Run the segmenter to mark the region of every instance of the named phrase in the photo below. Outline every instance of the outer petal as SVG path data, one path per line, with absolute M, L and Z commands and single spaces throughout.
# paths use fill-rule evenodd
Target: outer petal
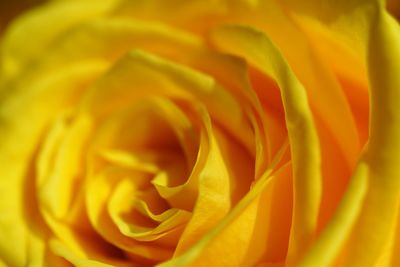
M 320 173 L 318 141 L 313 123 L 312 116 L 308 106 L 305 92 L 292 73 L 276 49 L 264 35 L 251 29 L 239 27 L 228 27 L 217 30 L 214 37 L 216 43 L 225 50 L 244 56 L 263 71 L 272 76 L 281 86 L 286 110 L 287 126 L 289 130 L 289 135 L 293 145 L 292 150 L 294 161 L 295 189 L 295 204 L 293 236 L 293 258 L 297 258 L 302 254 L 301 250 L 311 243 L 315 233 L 320 197 Z M 203 238 L 184 254 L 159 266 L 185 266 L 195 260 L 213 240 L 219 237 L 224 229 L 231 225 L 250 203 L 262 193 L 270 181 L 268 171 L 254 186 L 242 200 L 208 235 Z M 239 263 L 234 255 L 223 261 L 229 266 L 235 266 Z
M 352 229 L 362 208 L 364 198 L 367 190 L 368 176 L 368 166 L 364 163 L 360 163 L 354 173 L 347 190 L 335 214 L 327 226 L 326 226 L 316 242 L 301 261 L 298 267 L 312 267 L 316 266 L 327 267 L 332 265 L 344 244 Z
M 400 39 L 400 29 L 396 21 L 385 12 L 382 2 L 367 1 L 363 2 L 350 1 L 345 3 L 339 2 L 337 12 L 332 14 L 332 19 L 341 12 L 345 12 L 341 8 L 353 4 L 352 14 L 341 20 L 332 23 L 333 30 L 341 32 L 342 36 L 347 36 L 342 23 L 353 21 L 350 27 L 358 28 L 358 35 L 361 40 L 358 44 L 365 53 L 369 72 L 371 92 L 371 121 L 369 146 L 366 153 L 355 172 L 347 192 L 334 216 L 300 266 L 331 266 L 334 262 L 334 256 L 341 255 L 337 261 L 343 266 L 385 266 L 385 258 L 389 259 L 388 254 L 398 255 L 396 242 L 392 247 L 390 234 L 395 233 L 396 221 L 396 214 L 400 193 L 400 164 L 399 160 L 400 142 L 400 114 L 398 110 L 398 100 L 400 96 L 400 80 L 398 76 L 400 53 L 399 47 Z M 347 45 L 356 45 L 350 38 Z M 394 264 L 398 256 L 391 256 Z
M 116 1 L 111 0 L 97 2 L 81 1 L 56 2 L 47 4 L 32 10 L 22 16 L 12 24 L 1 41 L 0 46 L 0 64 L 1 76 L 9 77 L 14 75 L 23 69 L 26 65 L 39 56 L 41 56 L 54 40 L 70 28 L 92 17 L 100 16 L 108 12 Z M 34 36 L 36 40 L 28 45 L 26 44 L 27 36 Z
M 363 36 L 366 36 L 368 32 L 368 19 L 364 15 L 367 6 L 371 3 L 375 2 L 375 0 L 350 0 L 326 1 L 322 4 L 317 0 L 311 0 L 304 3 L 294 0 L 283 0 L 282 2 L 285 8 L 301 17 L 310 18 L 321 23 L 329 28 L 333 36 L 353 49 L 358 52 L 359 58 L 366 62 L 362 55 L 365 55 L 367 47 Z
M 383 250 L 385 243 L 389 241 L 389 235 L 395 221 L 395 213 L 400 195 L 400 114 L 399 110 L 400 88 L 400 79 L 398 73 L 400 66 L 400 26 L 385 10 L 383 4 L 376 7 L 375 11 L 371 16 L 371 25 L 369 38 L 370 42 L 368 49 L 368 61 L 371 89 L 371 122 L 369 148 L 366 156 L 366 160 L 370 167 L 370 187 L 367 194 L 363 210 L 356 225 L 355 230 L 349 242 L 349 252 L 345 261 L 345 266 L 366 266 L 375 262 Z
M 285 109 L 286 124 L 288 129 L 290 143 L 293 162 L 294 184 L 294 205 L 291 241 L 289 249 L 288 264 L 293 264 L 300 258 L 309 245 L 312 243 L 315 233 L 317 222 L 321 191 L 320 152 L 316 130 L 314 124 L 312 115 L 308 105 L 307 95 L 303 87 L 297 80 L 277 50 L 266 36 L 259 32 L 248 28 L 238 27 L 233 26 L 221 28 L 216 31 L 214 35 L 214 40 L 220 48 L 232 53 L 242 56 L 266 74 L 275 78 L 280 87 Z
M 354 166 L 360 149 L 357 132 L 352 114 L 343 92 L 333 74 L 324 63 L 307 36 L 302 30 L 288 14 L 286 7 L 282 7 L 277 1 L 267 0 L 262 2 L 259 12 L 254 15 L 259 20 L 251 21 L 240 21 L 240 23 L 254 25 L 266 32 L 273 42 L 277 45 L 299 80 L 303 84 L 307 91 L 311 108 L 317 122 L 328 129 L 346 159 L 348 166 Z M 293 44 L 296 44 L 296 49 L 293 49 Z M 269 20 L 264 20 L 266 16 Z
M 102 67 L 97 63 L 87 63 L 82 63 L 65 69 L 56 75 L 52 74 L 24 86 L 22 90 L 15 89 L 7 95 L 2 95 L 0 106 L 0 167 L 1 171 L 0 184 L 0 223 L 2 231 L 0 233 L 0 257 L 11 266 L 24 266 L 30 260 L 28 254 L 29 246 L 29 236 L 28 225 L 34 228 L 33 220 L 38 221 L 33 219 L 32 211 L 35 199 L 31 196 L 34 185 L 26 181 L 26 177 L 32 177 L 33 173 L 31 160 L 33 156 L 44 126 L 50 120 L 48 115 L 66 109 L 83 87 L 102 71 Z

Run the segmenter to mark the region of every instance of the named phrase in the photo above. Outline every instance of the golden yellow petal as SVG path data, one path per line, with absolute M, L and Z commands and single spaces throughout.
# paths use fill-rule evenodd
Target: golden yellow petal
M 110 0 L 97 3 L 86 1 L 60 2 L 51 2 L 30 11 L 22 16 L 12 24 L 5 34 L 0 44 L 1 62 L 0 69 L 3 76 L 13 76 L 23 69 L 31 61 L 41 56 L 52 43 L 66 31 L 70 28 L 90 18 L 102 15 L 108 12 L 117 1 Z M 35 36 L 35 41 L 26 46 L 26 36 Z
M 330 131 L 345 157 L 348 165 L 353 167 L 357 160 L 360 149 L 357 131 L 353 116 L 344 94 L 336 78 L 323 61 L 305 32 L 299 27 L 288 13 L 288 8 L 278 1 L 262 1 L 261 7 L 254 15 L 254 20 L 249 19 L 253 14 L 248 14 L 248 17 L 238 22 L 249 25 L 265 32 L 272 41 L 279 49 L 298 79 L 304 86 L 308 96 L 311 108 L 316 120 L 316 124 L 321 124 Z M 237 21 L 233 21 L 232 24 L 237 24 Z
M 210 76 L 184 66 L 172 62 L 139 50 L 134 50 L 127 56 L 116 64 L 110 72 L 100 79 L 84 98 L 82 102 L 82 111 L 94 114 L 98 116 L 109 111 L 114 109 L 118 106 L 122 106 L 127 105 L 133 101 L 153 95 L 164 96 L 191 101 L 204 103 L 213 118 L 242 143 L 247 144 L 251 140 L 253 136 L 249 120 L 240 104 L 236 100 L 229 91 L 224 88 L 214 79 Z M 136 86 L 131 89 L 127 84 Z
M 241 218 L 244 222 L 248 217 L 254 216 L 254 205 L 258 205 L 257 203 L 260 199 L 260 195 L 267 190 L 272 180 L 271 174 L 272 172 L 280 161 L 285 148 L 276 157 L 268 170 L 257 180 L 254 183 L 249 191 L 239 202 L 222 220 L 197 242 L 181 255 L 175 257 L 169 261 L 156 265 L 162 267 L 180 267 L 187 266 L 193 263 L 197 258 L 201 257 L 202 253 L 207 250 L 207 246 L 218 239 L 219 236 L 223 233 L 226 228 L 229 231 L 235 231 L 237 226 L 243 226 L 241 220 L 235 225 L 234 224 L 241 215 L 245 209 L 246 211 Z M 240 267 L 244 259 L 239 257 L 239 262 L 237 256 L 231 254 L 227 261 L 232 264 L 239 264 Z M 247 258 L 246 260 L 252 261 L 261 259 L 254 259 Z M 265 197 L 270 198 L 268 192 Z M 247 257 L 251 257 L 250 253 Z M 226 248 L 223 249 L 226 253 Z M 231 228 L 232 223 L 234 227 Z M 220 244 L 218 241 L 216 245 Z
M 193 262 L 191 266 L 238 266 L 253 266 L 261 261 L 270 262 L 284 261 L 288 246 L 291 221 L 292 195 L 291 170 L 291 165 L 287 164 L 280 169 L 270 177 L 271 181 L 262 191 L 259 195 L 250 202 L 247 207 L 243 209 L 239 215 L 216 236 L 209 243 L 198 258 Z M 241 250 L 236 250 L 239 246 Z M 225 255 L 221 258 L 219 255 Z
M 4 230 L 0 232 L 0 255 L 9 265 L 21 266 L 25 265 L 26 259 L 27 230 L 25 223 L 34 223 L 24 221 L 25 212 L 30 211 L 26 207 L 28 198 L 26 186 L 35 186 L 29 182 L 34 174 L 31 161 L 40 138 L 43 128 L 49 121 L 49 114 L 53 114 L 66 109 L 70 102 L 79 92 L 85 84 L 98 74 L 102 66 L 96 63 L 81 62 L 81 64 L 68 68 L 57 74 L 51 73 L 47 76 L 41 77 L 35 82 L 26 84 L 22 82 L 16 87 L 2 95 L 0 107 L 0 131 L 1 135 L 0 146 L 0 164 L 2 171 L 2 179 L 0 179 L 1 200 L 0 209 L 1 213 L 0 224 Z M 14 248 L 24 248 L 19 250 Z
M 84 258 L 77 255 L 66 246 L 62 243 L 56 239 L 51 239 L 49 243 L 51 251 L 58 256 L 64 258 L 75 266 L 80 267 L 106 267 L 119 266 L 124 267 L 124 266 L 128 267 L 129 266 L 135 267 L 140 266 L 130 262 L 119 262 L 117 261 L 110 264 L 105 263 L 101 261 L 98 261 Z
M 369 144 L 366 159 L 370 169 L 369 187 L 362 211 L 348 245 L 349 250 L 345 258 L 345 266 L 361 266 L 371 264 L 377 261 L 390 237 L 391 230 L 395 221 L 395 212 L 400 195 L 400 163 L 399 159 L 400 143 L 400 113 L 398 109 L 400 94 L 400 79 L 398 73 L 400 66 L 400 25 L 385 11 L 383 3 L 379 3 L 369 17 L 371 24 L 369 37 L 370 43 L 368 50 L 368 65 L 371 88 L 371 123 Z
M 235 26 L 227 26 L 218 29 L 213 33 L 214 41 L 220 49 L 243 57 L 267 75 L 275 79 L 280 87 L 285 110 L 285 114 L 292 154 L 294 179 L 294 206 L 291 239 L 288 255 L 288 264 L 293 264 L 301 257 L 314 240 L 318 216 L 321 193 L 320 153 L 318 139 L 307 97 L 306 91 L 296 78 L 278 51 L 267 37 L 263 34 L 250 28 Z
M 368 186 L 368 166 L 365 162 L 360 162 L 352 177 L 346 192 L 342 199 L 340 204 L 337 210 L 314 244 L 301 261 L 298 266 L 304 267 L 325 266 L 330 266 L 334 263 L 336 258 L 339 254 L 352 230 L 357 219 L 362 209 Z

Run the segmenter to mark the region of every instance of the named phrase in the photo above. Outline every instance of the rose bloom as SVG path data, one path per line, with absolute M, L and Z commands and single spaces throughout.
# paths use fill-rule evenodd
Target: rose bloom
M 178 266 L 333 267 L 400 267 L 400 26 L 386 10 L 384 1 L 372 0 L 303 1 L 289 0 L 130 0 L 74 1 L 60 0 L 39 3 L 11 21 L 3 30 L 0 45 L 0 266 L 40 266 L 59 267 L 149 266 L 172 267 Z M 13 15 L 4 15 L 3 25 Z M 25 7 L 12 8 L 16 14 Z M 398 6 L 393 0 L 390 5 L 396 10 Z

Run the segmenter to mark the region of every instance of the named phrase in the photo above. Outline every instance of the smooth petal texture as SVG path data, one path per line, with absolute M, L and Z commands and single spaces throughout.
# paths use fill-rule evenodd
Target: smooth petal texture
M 206 32 L 213 27 L 221 23 L 231 22 L 252 25 L 266 31 L 271 38 L 280 48 L 300 80 L 305 86 L 311 99 L 311 105 L 321 119 L 319 123 L 323 123 L 330 131 L 346 158 L 348 167 L 353 168 L 360 148 L 356 129 L 351 111 L 339 84 L 318 55 L 308 38 L 286 12 L 286 7 L 282 7 L 274 1 L 258 1 L 246 7 L 237 1 L 205 1 L 201 3 L 195 1 L 190 3 L 177 1 L 179 8 L 175 11 L 178 13 L 188 11 L 185 15 L 172 17 L 162 15 L 169 14 L 169 6 L 160 1 L 156 1 L 133 3 L 127 1 L 122 3 L 120 8 L 116 11 L 118 15 L 139 17 L 144 20 L 160 21 L 195 32 Z M 193 17 L 208 23 L 205 24 L 193 22 Z M 296 43 L 296 49 L 292 49 L 292 43 Z
M 371 120 L 370 137 L 366 160 L 370 167 L 369 189 L 364 204 L 364 208 L 359 218 L 348 246 L 350 251 L 345 258 L 345 266 L 364 265 L 376 262 L 385 245 L 389 240 L 389 234 L 395 222 L 395 212 L 400 195 L 400 167 L 399 155 L 400 147 L 400 115 L 398 109 L 400 94 L 400 80 L 397 71 L 400 67 L 400 26 L 385 10 L 383 4 L 377 5 L 371 17 L 371 24 L 369 37 L 370 43 L 368 50 L 368 64 L 371 87 Z
M 306 92 L 289 68 L 277 50 L 266 36 L 261 33 L 249 28 L 231 26 L 222 28 L 215 31 L 213 38 L 217 46 L 226 51 L 242 56 L 266 74 L 273 77 L 280 86 L 285 110 L 286 123 L 290 142 L 293 162 L 294 186 L 294 207 L 292 228 L 288 259 L 288 265 L 294 264 L 303 254 L 305 250 L 310 246 L 315 237 L 321 193 L 320 152 L 317 135 L 314 124 L 312 114 L 309 108 Z
M 91 223 L 97 232 L 106 240 L 123 250 L 132 258 L 146 259 L 150 262 L 164 260 L 172 256 L 173 248 L 185 222 L 189 219 L 189 212 L 181 209 L 169 209 L 167 204 L 168 198 L 164 200 L 156 193 L 157 188 L 153 187 L 153 180 L 163 174 L 165 186 L 180 184 L 186 177 L 187 171 L 194 164 L 191 160 L 193 150 L 197 148 L 196 134 L 186 116 L 172 102 L 165 99 L 154 97 L 135 102 L 120 110 L 116 110 L 100 123 L 94 135 L 89 154 L 90 169 L 86 178 L 86 190 L 85 195 L 87 209 Z M 184 197 L 191 200 L 195 198 L 192 191 L 186 191 Z M 177 150 L 178 145 L 184 151 Z M 185 150 L 188 157 L 186 162 L 185 155 Z
M 268 169 L 260 178 L 253 183 L 250 190 L 230 212 L 214 227 L 188 250 L 183 254 L 176 257 L 166 262 L 156 265 L 162 267 L 180 267 L 192 265 L 197 259 L 201 259 L 202 253 L 207 252 L 207 247 L 219 238 L 224 238 L 224 231 L 236 231 L 243 226 L 241 220 L 247 221 L 248 216 L 253 216 L 254 208 L 262 198 L 259 196 L 265 193 L 264 197 L 270 197 L 268 193 L 268 187 L 274 179 L 272 172 L 280 162 L 285 150 L 285 146 L 283 149 L 276 155 Z M 238 255 L 229 252 L 228 257 L 217 261 L 223 266 L 226 264 L 234 266 L 241 266 L 243 262 L 247 261 L 250 263 L 261 259 L 255 259 L 253 254 L 251 252 Z M 243 217 L 239 216 L 244 212 Z M 255 251 L 256 255 L 259 253 Z M 238 242 L 236 240 L 232 242 Z M 202 264 L 200 260 L 199 264 Z
M 106 13 L 110 10 L 116 1 L 111 0 L 109 1 L 102 1 L 95 4 L 88 1 L 58 2 L 52 2 L 33 10 L 22 17 L 18 21 L 14 23 L 3 38 L 0 46 L 1 72 L 5 77 L 13 76 L 23 69 L 28 64 L 42 54 L 51 44 L 56 39 L 63 33 L 71 27 L 80 23 L 92 17 L 100 16 Z M 28 46 L 26 44 L 26 36 L 35 36 L 35 42 Z
M 21 83 L 24 90 L 17 86 L 12 92 L 2 98 L 0 106 L 1 147 L 1 161 L 2 177 L 0 181 L 1 199 L 1 218 L 0 223 L 6 230 L 1 232 L 0 237 L 1 256 L 8 264 L 16 266 L 24 266 L 27 259 L 26 247 L 28 235 L 26 222 L 23 221 L 25 212 L 25 182 L 32 174 L 29 169 L 35 148 L 38 144 L 41 132 L 49 119 L 45 114 L 51 114 L 55 112 L 61 112 L 70 105 L 70 101 L 76 96 L 83 86 L 96 76 L 101 68 L 99 64 L 82 63 L 57 74 L 50 74 L 46 77 L 42 77 L 35 83 L 28 85 Z M 11 247 L 9 241 L 15 242 Z M 17 246 L 20 250 L 14 250 Z
M 62 67 L 67 60 L 70 64 L 84 60 L 100 60 L 111 64 L 118 59 L 132 47 L 143 49 L 154 54 L 160 55 L 202 71 L 213 76 L 225 85 L 229 85 L 238 97 L 249 99 L 251 107 L 257 109 L 255 121 L 258 125 L 254 127 L 258 131 L 265 131 L 264 134 L 258 134 L 260 147 L 267 145 L 267 149 L 258 149 L 257 166 L 261 173 L 270 154 L 276 152 L 282 143 L 280 131 L 268 114 L 264 115 L 257 105 L 257 100 L 251 90 L 245 74 L 245 67 L 238 59 L 210 51 L 205 48 L 200 38 L 196 36 L 156 22 L 146 22 L 125 18 L 107 18 L 105 19 L 97 19 L 74 28 L 66 33 L 52 45 L 52 50 L 30 71 L 35 75 Z M 245 139 L 247 149 L 254 149 L 249 140 Z M 263 123 L 268 127 L 269 131 L 264 130 Z M 270 137 L 265 140 L 264 135 Z M 271 140 L 266 145 L 266 140 Z M 162 46 L 157 45 L 162 42 Z
M 394 225 L 394 229 L 391 236 L 392 237 L 392 241 L 390 244 L 389 248 L 390 252 L 388 254 L 389 259 L 388 261 L 392 266 L 396 266 L 400 264 L 400 259 L 397 252 L 400 250 L 400 219 L 399 212 L 400 208 L 398 203 L 397 216 L 397 224 Z
M 75 266 L 80 267 L 111 267 L 116 265 L 113 265 L 118 264 L 118 266 L 124 267 L 124 266 L 128 267 L 133 267 L 140 266 L 135 264 L 130 263 L 122 264 L 124 263 L 115 263 L 112 265 L 100 262 L 93 260 L 82 258 L 73 253 L 71 250 L 62 243 L 55 239 L 51 239 L 53 240 L 50 240 L 50 246 L 52 251 L 57 255 L 67 260 Z
M 256 198 L 251 201 L 247 207 L 243 209 L 240 215 L 236 218 L 211 241 L 204 250 L 191 266 L 253 266 L 260 261 L 277 262 L 283 262 L 285 258 L 289 241 L 292 201 L 291 164 L 285 165 L 270 177 L 271 181 Z M 241 247 L 240 251 L 236 251 L 235 247 Z M 225 257 L 219 257 L 222 253 Z
M 398 25 L 384 10 L 382 6 L 376 5 L 365 5 L 359 4 L 357 16 L 361 20 L 351 26 L 364 27 L 360 35 L 364 41 L 363 45 L 369 43 L 367 58 L 371 88 L 371 100 L 372 104 L 370 134 L 370 139 L 366 153 L 355 172 L 346 194 L 333 218 L 322 233 L 320 238 L 300 266 L 330 266 L 335 262 L 345 266 L 368 266 L 375 263 L 379 266 L 386 266 L 389 262 L 390 253 L 395 254 L 395 246 L 391 247 L 390 234 L 395 232 L 396 215 L 395 211 L 398 206 L 399 193 L 398 180 L 398 151 L 399 137 L 398 119 L 399 115 L 395 108 L 398 97 L 399 80 L 394 70 L 398 69 L 398 57 L 399 29 Z M 346 19 L 356 19 L 353 15 Z M 357 190 L 354 184 L 359 183 Z M 370 171 L 361 171 L 366 168 Z M 335 255 L 339 257 L 335 261 Z
M 368 166 L 364 161 L 358 164 L 345 194 L 342 199 L 340 204 L 334 215 L 324 229 L 314 244 L 301 261 L 298 266 L 304 267 L 325 266 L 332 266 L 336 261 L 337 257 L 351 232 L 362 209 L 365 196 L 368 189 Z
M 124 176 L 132 177 L 143 182 L 150 178 L 140 173 L 131 172 L 115 167 L 109 167 L 95 176 L 91 175 L 90 179 L 87 183 L 87 189 L 85 193 L 87 210 L 91 223 L 96 231 L 98 233 L 106 240 L 115 246 L 133 255 L 140 259 L 146 259 L 152 261 L 159 261 L 165 260 L 172 256 L 172 252 L 170 249 L 161 247 L 155 244 L 148 244 L 139 242 L 122 234 L 114 222 L 107 210 L 107 203 L 115 188 Z
M 243 15 L 248 19 L 238 20 L 242 24 L 251 24 L 253 27 L 264 30 L 274 43 L 278 47 L 300 81 L 305 87 L 320 139 L 323 182 L 323 187 L 332 189 L 322 194 L 318 231 L 327 223 L 345 190 L 352 170 L 360 153 L 361 147 L 358 139 L 359 135 L 354 119 L 361 116 L 353 114 L 345 94 L 342 90 L 341 85 L 330 66 L 324 59 L 325 55 L 319 53 L 318 45 L 301 26 L 290 14 L 285 6 L 278 4 L 274 1 L 261 1 L 260 9 L 253 15 L 249 16 Z M 361 137 L 364 142 L 367 134 L 368 116 L 363 116 L 364 123 L 360 124 L 364 127 Z M 368 88 L 362 88 L 364 93 L 362 100 L 368 103 L 368 97 L 365 93 Z M 270 91 L 265 91 L 265 97 L 271 98 Z M 368 114 L 368 107 L 365 112 L 364 105 L 361 114 Z M 338 118 L 346 118 L 345 121 Z M 293 44 L 297 45 L 294 50 Z M 351 62 L 352 66 L 357 63 Z M 354 99 L 359 100 L 357 95 Z M 249 21 L 249 17 L 254 19 Z M 335 176 L 333 172 L 337 172 Z
M 122 106 L 128 104 L 134 100 L 156 94 L 161 96 L 165 96 L 192 101 L 201 101 L 208 109 L 212 117 L 237 139 L 248 147 L 249 140 L 252 140 L 251 125 L 242 108 L 236 101 L 230 92 L 224 88 L 214 79 L 210 76 L 188 68 L 185 66 L 173 63 L 150 54 L 143 51 L 135 50 L 130 53 L 127 57 L 123 59 L 100 81 L 91 89 L 83 100 L 82 110 L 100 116 L 101 114 L 114 109 L 117 105 Z M 124 86 L 127 84 L 134 84 L 136 88 L 140 88 L 140 90 L 133 90 Z M 132 77 L 131 72 L 136 73 L 136 75 Z M 228 111 L 231 116 L 226 116 Z
M 149 90 L 153 90 L 152 94 L 164 96 L 187 101 L 193 101 L 192 105 L 196 106 L 197 101 L 202 99 L 204 104 L 208 107 L 212 120 L 221 123 L 222 127 L 229 126 L 226 130 L 237 136 L 238 132 L 233 132 L 233 128 L 221 120 L 224 110 L 228 110 L 236 114 L 232 119 L 239 120 L 232 125 L 239 125 L 245 131 L 242 126 L 246 124 L 245 116 L 240 107 L 227 91 L 207 76 L 198 73 L 181 66 L 176 65 L 143 52 L 136 51 L 110 71 L 88 94 L 82 103 L 82 112 L 91 114 L 100 119 L 108 112 L 139 101 L 143 101 L 149 97 Z M 229 153 L 232 149 L 226 150 L 219 141 L 214 139 L 218 129 L 213 129 L 209 116 L 201 108 L 199 111 L 204 125 L 206 142 L 201 141 L 199 155 L 204 162 L 198 171 L 194 165 L 198 182 L 196 186 L 199 193 L 192 217 L 181 238 L 177 249 L 185 250 L 219 220 L 231 207 L 231 200 L 240 199 L 242 192 L 246 189 L 245 182 L 249 186 L 254 175 L 247 171 L 242 171 L 243 177 L 236 177 L 236 169 L 245 168 L 240 166 L 236 167 L 234 163 L 230 163 L 229 169 L 225 166 L 230 157 Z M 104 205 L 104 201 L 92 200 L 88 205 L 100 207 Z M 160 180 L 155 180 L 158 190 L 164 195 L 166 188 L 160 188 Z M 179 202 L 170 202 L 174 205 L 181 205 L 188 202 L 182 198 Z M 119 87 L 127 84 L 136 84 L 135 88 Z M 194 192 L 186 191 L 188 195 L 180 196 L 186 198 Z M 214 207 L 215 213 L 210 213 L 209 206 Z M 143 88 L 149 88 L 146 95 L 142 92 Z M 99 219 L 95 218 L 91 220 L 96 223 Z M 235 137 L 239 140 L 245 140 L 242 137 Z M 101 212 L 96 207 L 98 216 Z M 163 88 L 162 92 L 157 90 L 157 88 Z M 115 99 L 116 89 L 119 93 Z M 92 192 L 104 191 L 99 189 Z M 214 97 L 207 97 L 210 93 Z M 232 146 L 225 143 L 225 147 Z M 123 93 L 126 97 L 120 98 Z M 130 140 L 138 140 L 137 137 Z M 135 72 L 135 76 L 130 75 Z M 242 159 L 242 164 L 246 163 Z M 137 88 L 141 88 L 140 92 Z M 221 109 L 226 105 L 225 109 Z
M 198 197 L 194 208 L 192 217 L 185 229 L 175 251 L 178 255 L 192 246 L 200 237 L 206 233 L 220 220 L 228 213 L 232 206 L 230 193 L 233 180 L 226 165 L 224 156 L 222 153 L 212 128 L 210 119 L 205 113 L 204 116 L 205 128 L 207 132 L 208 144 L 208 153 L 203 170 L 199 173 L 198 192 Z M 212 211 L 210 211 L 210 206 L 214 207 Z
M 327 1 L 322 4 L 316 0 L 307 1 L 304 5 L 299 2 L 294 0 L 283 0 L 283 5 L 294 13 L 302 17 L 310 18 L 321 23 L 330 29 L 330 35 L 349 47 L 354 51 L 357 51 L 356 55 L 363 64 L 365 66 L 366 61 L 365 56 L 367 52 L 367 43 L 362 37 L 367 35 L 369 30 L 369 18 L 364 16 L 366 11 L 373 9 L 374 3 L 382 0 L 364 0 L 334 1 Z
M 238 1 L 224 1 L 202 0 L 185 1 L 181 0 L 174 0 L 167 2 L 158 0 L 138 1 L 133 2 L 128 0 L 121 1 L 120 5 L 114 10 L 114 14 L 118 16 L 139 18 L 145 21 L 161 21 L 174 26 L 187 29 L 191 31 L 206 31 L 221 16 L 228 14 L 232 5 L 232 2 L 240 2 Z M 175 16 L 171 16 L 172 12 Z
M 83 117 L 77 121 L 62 133 L 62 128 L 67 126 L 61 124 L 60 127 L 57 127 L 55 132 L 47 145 L 46 154 L 41 158 L 37 160 L 40 165 L 37 178 L 38 194 L 39 201 L 41 208 L 56 218 L 61 219 L 66 215 L 73 205 L 76 189 L 76 185 L 82 176 L 82 170 L 84 169 L 82 165 L 84 148 L 91 132 L 90 120 Z
M 18 19 L 0 42 L 0 228 L 0 266 L 137 266 L 194 266 L 355 267 L 364 266 L 385 267 L 397 266 L 399 245 L 400 165 L 400 115 L 399 111 L 400 25 L 385 9 L 384 1 L 372 0 L 305 1 L 283 0 L 192 0 L 150 1 L 107 0 L 102 2 L 54 0 Z M 26 35 L 37 36 L 37 41 L 28 46 Z
M 71 117 L 67 117 L 67 123 L 64 115 L 55 124 L 49 132 L 48 136 L 42 146 L 42 150 L 38 157 L 37 172 L 37 189 L 38 205 L 42 215 L 47 225 L 51 230 L 51 236 L 58 239 L 75 257 L 83 260 L 87 258 L 94 258 L 94 262 L 96 261 L 113 264 L 118 262 L 115 258 L 116 250 L 108 244 L 99 238 L 97 234 L 90 231 L 89 221 L 86 215 L 80 211 L 83 202 L 82 189 L 82 177 L 85 168 L 80 167 L 78 159 L 82 159 L 85 154 L 86 148 L 88 142 L 87 137 L 88 131 L 91 127 L 90 120 L 86 117 L 81 117 L 75 120 Z M 46 257 L 54 258 L 54 252 L 58 255 L 47 242 L 48 256 Z M 56 203 L 52 202 L 53 199 L 58 199 Z M 51 195 L 55 192 L 55 196 Z
M 336 84 L 340 86 L 346 98 L 354 117 L 354 122 L 357 127 L 360 146 L 364 146 L 368 138 L 369 108 L 368 77 L 366 67 L 361 51 L 356 50 L 352 47 L 336 38 L 331 29 L 325 25 L 311 17 L 302 16 L 294 12 L 288 15 L 295 23 L 299 30 L 303 31 L 321 62 L 325 67 L 327 72 L 331 72 L 334 76 L 336 80 Z M 347 153 L 345 150 L 341 153 Z M 352 68 L 347 67 L 352 65 Z
M 298 79 L 303 85 L 306 90 L 314 117 L 317 124 L 321 124 L 327 128 L 339 146 L 341 152 L 345 156 L 348 166 L 352 167 L 355 163 L 359 152 L 360 147 L 353 116 L 344 94 L 341 90 L 340 85 L 333 74 L 319 56 L 317 50 L 309 39 L 307 35 L 295 22 L 289 14 L 286 6 L 282 5 L 279 1 L 262 1 L 259 10 L 254 15 L 254 21 L 242 20 L 232 22 L 232 24 L 248 24 L 265 32 L 272 41 L 279 49 Z M 293 44 L 296 44 L 296 49 L 293 49 Z M 268 21 L 263 18 L 268 16 Z

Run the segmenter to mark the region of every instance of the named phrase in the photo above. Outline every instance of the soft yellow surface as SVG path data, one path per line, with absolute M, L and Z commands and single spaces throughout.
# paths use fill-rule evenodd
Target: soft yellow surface
M 387 11 L 384 1 L 374 0 L 303 1 L 293 0 L 150 0 L 58 1 L 47 2 L 16 19 L 0 38 L 0 266 L 83 266 L 142 266 L 179 267 L 187 266 L 348 267 L 395 267 L 399 266 L 400 232 L 400 25 Z

